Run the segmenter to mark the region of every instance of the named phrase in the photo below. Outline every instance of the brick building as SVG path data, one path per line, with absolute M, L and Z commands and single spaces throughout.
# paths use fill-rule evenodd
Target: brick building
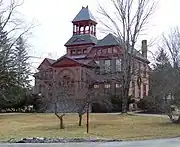
M 65 45 L 67 52 L 65 55 L 56 60 L 45 58 L 38 68 L 39 72 L 35 74 L 35 92 L 36 94 L 40 93 L 45 101 L 47 102 L 46 111 L 51 113 L 53 110 L 53 104 L 56 98 L 59 97 L 58 102 L 58 107 L 59 111 L 70 112 L 77 112 L 81 108 L 85 101 L 87 93 L 89 89 L 88 84 L 93 84 L 92 90 L 93 96 L 92 94 L 93 99 L 96 99 L 100 101 L 107 99 L 112 95 L 116 95 L 120 93 L 121 85 L 120 80 L 120 72 L 122 72 L 121 61 L 122 54 L 122 50 L 119 45 L 119 42 L 117 38 L 111 34 L 109 34 L 99 41 L 96 37 L 96 27 L 97 23 L 91 12 L 89 11 L 88 7 L 83 7 L 80 11 L 72 21 L 73 27 L 73 36 L 69 39 Z M 129 93 L 132 97 L 138 99 L 148 95 L 149 85 L 148 71 L 149 69 L 147 57 L 147 41 L 143 39 L 142 44 L 141 53 L 135 50 L 134 57 L 134 67 L 137 74 L 133 76 L 130 86 Z M 140 76 L 141 81 L 138 86 L 138 80 Z M 66 93 L 66 96 L 61 96 L 64 94 Z

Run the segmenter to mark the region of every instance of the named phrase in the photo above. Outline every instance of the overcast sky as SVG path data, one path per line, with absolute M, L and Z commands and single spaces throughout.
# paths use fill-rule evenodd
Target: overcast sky
M 96 18 L 98 6 L 96 0 L 25 0 L 24 5 L 18 10 L 26 17 L 27 21 L 35 19 L 38 25 L 33 31 L 33 35 L 28 42 L 32 45 L 31 55 L 33 55 L 42 58 L 39 60 L 35 60 L 40 63 L 44 57 L 48 57 L 56 59 L 66 53 L 66 49 L 64 45 L 68 39 L 72 36 L 72 24 L 71 22 L 76 15 L 82 7 L 88 5 L 91 11 Z M 140 39 L 145 39 L 156 38 L 160 36 L 163 32 L 167 32 L 169 28 L 180 24 L 180 19 L 179 15 L 180 11 L 180 0 L 161 0 L 158 6 L 155 14 L 148 29 L 149 29 L 147 34 Z M 98 38 L 101 38 L 105 35 L 98 31 Z M 108 0 L 99 0 L 99 2 L 103 1 L 104 4 L 108 6 Z M 34 64 L 35 67 L 39 65 Z

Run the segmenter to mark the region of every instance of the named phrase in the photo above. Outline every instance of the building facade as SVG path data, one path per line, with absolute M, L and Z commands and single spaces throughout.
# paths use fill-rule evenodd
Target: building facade
M 119 45 L 119 42 L 117 38 L 111 34 L 109 34 L 99 41 L 96 37 L 96 29 L 97 23 L 94 17 L 87 7 L 83 7 L 80 11 L 72 21 L 73 27 L 73 31 L 72 36 L 65 45 L 67 52 L 65 55 L 56 60 L 45 58 L 43 62 L 38 66 L 38 71 L 35 75 L 35 93 L 41 95 L 47 105 L 44 111 L 51 112 L 54 110 L 54 104 L 58 105 L 58 111 L 63 112 L 76 112 L 80 111 L 86 102 L 87 96 L 91 91 L 91 99 L 98 101 L 103 101 L 111 96 L 120 94 L 121 90 L 121 81 L 120 83 L 122 68 L 122 50 Z M 148 67 L 149 62 L 147 59 L 147 41 L 143 39 L 142 44 L 141 52 L 135 51 L 133 61 L 133 65 L 135 73 L 132 78 L 129 91 L 129 95 L 137 99 L 142 98 L 148 95 L 149 87 L 149 78 L 148 74 L 149 66 Z

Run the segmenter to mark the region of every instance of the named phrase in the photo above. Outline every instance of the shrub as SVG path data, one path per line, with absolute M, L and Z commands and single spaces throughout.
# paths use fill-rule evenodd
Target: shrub
M 163 100 L 156 97 L 156 98 L 148 96 L 149 97 L 146 97 L 142 99 L 140 99 L 140 100 L 137 104 L 138 108 L 139 108 L 144 111 L 150 113 L 165 113 L 165 104 Z

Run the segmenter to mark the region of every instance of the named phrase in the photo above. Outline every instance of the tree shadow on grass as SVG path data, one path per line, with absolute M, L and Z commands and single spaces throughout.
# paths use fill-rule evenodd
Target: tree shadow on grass
M 60 129 L 60 125 L 58 124 L 54 124 L 56 125 L 44 125 L 40 126 L 32 127 L 25 128 L 26 132 L 27 130 L 29 131 L 33 130 L 40 131 L 51 131 L 62 130 L 73 131 L 84 130 L 82 129 L 86 130 L 86 124 L 81 125 L 83 126 L 78 126 L 78 124 L 65 124 L 64 123 L 65 127 L 64 129 Z M 107 128 L 105 127 L 110 125 L 101 123 L 99 123 L 95 124 L 90 124 L 90 129 L 94 130 L 98 128 L 100 126 Z
M 180 127 L 180 124 L 176 123 L 174 123 L 169 120 L 169 121 L 161 123 L 161 126 L 166 127 L 172 126 L 176 126 Z

